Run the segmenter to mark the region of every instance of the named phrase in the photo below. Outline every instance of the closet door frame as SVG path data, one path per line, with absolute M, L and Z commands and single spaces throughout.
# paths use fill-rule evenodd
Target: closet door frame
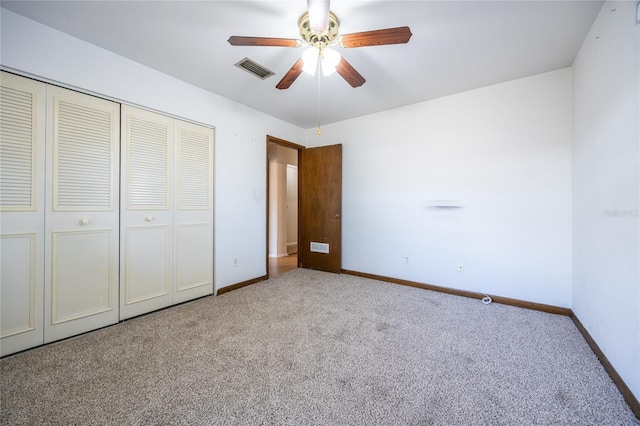
M 29 207 L 0 205 L 0 259 L 2 263 L 0 294 L 0 356 L 6 355 L 113 324 L 120 320 L 200 297 L 213 294 L 214 204 L 214 129 L 2 71 L 2 86 L 15 88 L 31 95 L 33 133 L 32 138 L 32 198 Z M 125 185 L 131 178 L 129 163 L 132 154 L 126 142 L 130 128 L 125 111 L 165 123 L 167 130 L 167 203 L 160 205 L 132 206 L 130 192 Z M 143 259 L 149 254 L 149 248 L 156 250 L 164 260 L 162 289 L 155 295 L 132 295 L 127 283 L 136 272 L 131 270 L 133 252 Z M 92 136 L 80 134 L 87 124 L 89 133 L 98 128 L 89 124 L 94 118 L 108 123 L 108 151 L 91 151 Z M 108 185 L 98 188 L 93 185 L 96 174 L 90 170 L 96 163 Z M 95 193 L 102 193 L 108 202 L 93 204 Z M 153 235 L 151 239 L 139 238 L 144 232 Z M 63 126 L 58 119 L 62 113 L 67 121 Z M 151 262 L 152 268 L 157 269 L 158 263 Z M 154 245 L 153 238 L 162 243 Z

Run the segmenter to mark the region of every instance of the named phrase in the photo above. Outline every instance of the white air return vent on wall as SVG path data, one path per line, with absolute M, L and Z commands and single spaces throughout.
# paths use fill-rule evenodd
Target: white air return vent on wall
M 237 67 L 242 69 L 259 78 L 263 80 L 275 74 L 275 73 L 261 65 L 250 59 L 246 57 L 234 64 Z
M 329 244 L 326 243 L 312 242 L 310 244 L 310 250 L 311 252 L 315 252 L 329 254 Z

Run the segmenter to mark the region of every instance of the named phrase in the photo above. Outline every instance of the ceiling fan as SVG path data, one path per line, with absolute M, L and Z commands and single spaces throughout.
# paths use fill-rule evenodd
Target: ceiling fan
M 335 71 L 340 75 L 353 87 L 358 87 L 365 83 L 364 77 L 345 59 L 336 51 L 329 46 L 337 46 L 343 48 L 353 48 L 371 46 L 407 43 L 412 35 L 408 26 L 375 30 L 339 35 L 339 20 L 329 9 L 329 0 L 307 0 L 308 11 L 303 14 L 298 22 L 301 39 L 259 37 L 231 36 L 227 41 L 234 46 L 244 46 L 309 47 L 275 87 L 279 89 L 288 89 L 304 70 L 313 75 L 320 64 L 325 76 Z

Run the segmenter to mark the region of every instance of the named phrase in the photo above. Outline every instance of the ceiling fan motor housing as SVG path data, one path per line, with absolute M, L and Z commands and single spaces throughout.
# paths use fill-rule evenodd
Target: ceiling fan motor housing
M 300 18 L 298 24 L 301 38 L 311 46 L 323 48 L 334 43 L 339 34 L 339 20 L 333 13 L 329 12 L 329 21 L 327 31 L 322 33 L 318 33 L 312 30 L 310 24 L 309 15 L 306 11 Z

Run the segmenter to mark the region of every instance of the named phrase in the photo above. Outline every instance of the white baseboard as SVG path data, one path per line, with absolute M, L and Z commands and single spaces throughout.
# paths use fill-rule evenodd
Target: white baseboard
M 290 254 L 285 253 L 281 253 L 279 254 L 269 254 L 268 258 L 277 258 L 286 257 Z

